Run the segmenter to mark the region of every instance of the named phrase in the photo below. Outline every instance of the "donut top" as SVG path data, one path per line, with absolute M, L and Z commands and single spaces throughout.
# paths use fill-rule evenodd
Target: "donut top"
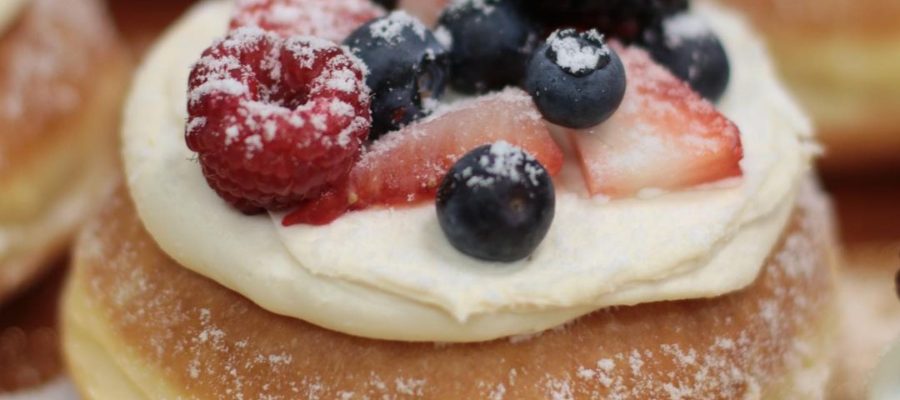
M 320 39 L 266 33 L 265 25 L 241 33 L 255 38 L 230 47 L 224 42 L 237 9 L 229 1 L 204 2 L 193 10 L 162 39 L 139 71 L 124 117 L 124 155 L 130 190 L 143 223 L 162 249 L 184 266 L 242 294 L 274 312 L 350 334 L 383 339 L 464 342 L 538 332 L 607 306 L 721 295 L 751 284 L 778 239 L 793 209 L 799 180 L 805 175 L 814 150 L 805 119 L 776 81 L 765 52 L 741 20 L 711 5 L 691 9 L 691 15 L 706 21 L 721 39 L 732 65 L 730 84 L 714 109 L 684 86 L 649 85 L 672 76 L 654 65 L 644 53 L 616 44 L 600 52 L 580 52 L 593 38 L 570 36 L 575 39 L 559 46 L 574 49 L 561 64 L 604 68 L 617 62 L 602 55 L 620 53 L 624 69 L 647 80 L 632 80 L 618 108 L 601 125 L 580 129 L 547 123 L 547 109 L 534 104 L 535 95 L 512 87 L 480 95 L 457 94 L 412 111 L 417 116 L 398 131 L 369 138 L 360 157 L 366 168 L 352 167 L 347 179 L 357 184 L 349 197 L 345 191 L 316 190 L 316 205 L 306 217 L 331 208 L 336 199 L 342 211 L 321 220 L 300 217 L 297 224 L 284 224 L 297 210 L 276 203 L 268 215 L 244 215 L 267 206 L 265 202 L 241 202 L 215 183 L 203 171 L 263 170 L 281 162 L 260 163 L 248 149 L 265 149 L 266 121 L 233 119 L 249 100 L 221 104 L 239 104 L 236 114 L 197 114 L 188 101 L 189 85 L 226 83 L 220 93 L 245 95 L 299 110 L 311 103 L 302 97 L 286 96 L 281 89 L 258 89 L 271 78 L 290 86 L 291 77 L 320 71 L 314 53 L 296 49 L 315 48 Z M 458 176 L 483 185 L 486 180 L 517 177 L 518 170 L 532 177 L 511 182 L 536 182 L 542 174 L 552 177 L 555 213 L 542 241 L 524 258 L 498 264 L 459 250 L 435 211 L 434 192 L 437 184 L 423 186 L 430 190 L 407 192 L 400 201 L 359 205 L 368 195 L 392 192 L 364 189 L 400 161 L 403 168 L 417 168 L 416 161 L 447 148 L 446 142 L 433 142 L 434 131 L 465 142 L 472 132 L 499 132 L 487 142 L 495 144 Z M 629 121 L 639 120 L 656 108 L 678 107 L 696 100 L 683 114 L 701 112 L 717 131 L 738 135 L 742 157 L 735 158 L 736 168 L 695 185 L 628 187 L 633 180 L 617 181 L 612 190 L 590 179 L 603 171 L 584 164 L 583 150 L 604 132 L 630 132 Z M 344 96 L 363 77 L 354 71 L 367 70 L 369 78 L 379 73 L 378 60 L 343 64 L 348 68 L 345 83 L 327 90 L 332 118 L 292 120 L 287 113 L 274 127 L 293 129 L 320 139 L 357 118 L 379 119 L 378 105 L 364 103 L 370 99 Z M 258 83 L 236 69 L 218 69 L 220 80 L 187 76 L 199 58 L 217 50 L 279 54 L 280 67 L 271 62 L 253 71 Z M 188 148 L 194 128 L 222 123 L 222 143 L 240 138 L 240 160 L 212 161 Z M 660 87 L 679 93 L 669 105 L 638 96 Z M 364 28 L 396 41 L 406 22 Z M 402 36 L 411 49 L 435 49 L 428 35 Z M 301 164 L 310 172 L 297 179 L 330 179 L 318 161 Z M 325 3 L 340 8 L 345 2 L 284 1 L 304 4 L 300 12 L 321 13 Z M 438 176 L 441 179 L 453 162 L 440 165 L 441 175 L 427 175 L 428 167 L 398 177 Z M 337 140 L 316 140 L 322 151 L 345 149 Z M 482 127 L 513 126 L 518 135 L 503 135 L 504 130 Z M 720 139 L 694 141 L 717 149 Z M 622 160 L 644 166 L 642 154 Z M 367 58 L 344 47 L 341 53 L 351 58 Z M 444 55 L 432 50 L 432 62 L 440 64 Z M 505 172 L 493 175 L 476 175 L 480 169 Z M 367 81 L 376 103 L 379 87 Z M 688 131 L 710 125 L 686 124 Z M 662 147 L 653 156 L 668 159 Z M 343 204 L 346 198 L 355 198 L 357 203 Z

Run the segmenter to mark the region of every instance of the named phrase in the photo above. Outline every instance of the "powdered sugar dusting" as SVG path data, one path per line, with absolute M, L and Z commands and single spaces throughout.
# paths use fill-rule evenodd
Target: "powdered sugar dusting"
M 155 371 L 205 397 L 288 399 L 445 398 L 451 394 L 457 398 L 517 399 L 522 398 L 574 399 L 678 399 L 763 398 L 775 387 L 791 398 L 821 398 L 827 371 L 820 362 L 829 356 L 821 351 L 820 335 L 829 308 L 830 278 L 823 254 L 827 240 L 815 202 L 804 202 L 792 225 L 797 227 L 780 246 L 753 288 L 725 299 L 687 301 L 601 311 L 528 341 L 438 345 L 366 340 L 328 332 L 299 321 L 266 313 L 244 298 L 174 264 L 156 249 L 154 242 L 141 228 L 134 211 L 118 211 L 129 203 L 120 198 L 86 232 L 77 256 L 81 271 L 77 282 L 89 288 L 95 308 L 119 338 Z M 804 266 L 782 265 L 779 260 L 801 259 L 818 266 L 817 273 L 808 276 L 793 270 Z M 773 303 L 779 318 L 772 320 L 759 316 L 763 302 Z M 804 241 L 817 245 L 790 245 Z
M 356 108 L 347 101 L 354 100 L 359 104 L 368 104 L 368 91 L 363 79 L 363 64 L 344 49 L 322 38 L 297 36 L 284 40 L 274 34 L 255 27 L 237 28 L 207 50 L 193 68 L 188 99 L 190 115 L 186 130 L 188 136 L 211 130 L 222 138 L 226 146 L 241 145 L 248 159 L 254 158 L 266 144 L 275 140 L 285 140 L 285 135 L 290 133 L 297 146 L 347 147 L 360 145 L 359 133 L 367 130 L 369 123 L 368 112 L 358 115 Z M 317 75 L 307 77 L 301 88 L 286 85 L 287 74 L 315 68 L 320 61 L 325 63 Z M 259 60 L 252 62 L 240 61 L 255 59 Z M 212 112 L 206 105 L 213 105 Z
M 387 18 L 381 19 L 371 24 L 369 28 L 371 32 L 371 36 L 375 38 L 379 38 L 390 44 L 396 44 L 401 43 L 404 39 L 402 34 L 408 27 L 423 41 L 425 41 L 426 35 L 426 28 L 421 22 L 404 11 L 400 10 L 392 12 Z
M 708 24 L 699 16 L 695 14 L 684 12 L 668 18 L 663 23 L 663 30 L 666 42 L 670 47 L 676 48 L 681 45 L 684 40 L 689 39 L 695 39 L 712 36 L 713 34 Z
M 664 22 L 664 28 L 667 33 L 674 36 L 684 38 L 694 38 L 712 35 L 712 31 L 699 15 L 688 13 L 681 13 L 668 18 Z
M 493 5 L 491 0 L 452 0 L 446 9 L 445 13 L 450 13 L 457 12 L 463 9 L 472 9 L 477 10 L 486 15 L 490 14 L 495 10 L 495 6 Z
M 474 175 L 471 167 L 462 171 L 462 178 L 466 180 L 466 185 L 470 187 L 480 186 L 485 187 L 493 186 L 497 178 L 504 178 L 516 183 L 520 182 L 524 179 L 528 179 L 531 184 L 535 186 L 539 184 L 538 177 L 545 172 L 533 165 L 534 159 L 531 155 L 505 141 L 500 141 L 491 145 L 489 151 L 490 155 L 484 155 L 477 161 L 487 175 L 482 174 Z M 524 170 L 526 177 L 520 172 L 520 168 Z
M 434 30 L 434 35 L 437 41 L 443 46 L 448 49 L 452 48 L 453 42 L 452 34 L 447 28 L 443 26 L 439 26 Z
M 547 43 L 550 47 L 555 55 L 555 63 L 561 68 L 572 74 L 578 74 L 595 69 L 600 65 L 602 60 L 609 55 L 609 51 L 607 47 L 598 47 L 594 45 L 586 45 L 581 42 L 574 31 L 570 30 L 554 32 L 547 40 Z M 603 37 L 595 30 L 591 30 L 587 34 L 592 36 L 593 40 L 599 43 L 603 43 Z
M 319 37 L 334 42 L 340 42 L 360 25 L 372 19 L 383 15 L 384 11 L 371 1 L 362 0 L 238 0 L 236 10 L 231 23 L 232 28 L 254 26 L 270 30 L 286 37 L 298 35 Z

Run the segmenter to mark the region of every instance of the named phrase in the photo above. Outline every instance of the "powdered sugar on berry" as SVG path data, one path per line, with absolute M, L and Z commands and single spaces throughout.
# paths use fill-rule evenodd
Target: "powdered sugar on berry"
M 296 36 L 286 39 L 257 27 L 240 27 L 207 49 L 192 69 L 189 81 L 188 111 L 190 118 L 184 132 L 189 148 L 197 152 L 208 182 L 225 200 L 247 213 L 261 209 L 284 209 L 318 193 L 324 188 L 343 177 L 358 154 L 370 124 L 369 98 L 362 65 L 349 51 L 321 38 Z
M 369 27 L 372 37 L 382 39 L 389 44 L 398 44 L 404 40 L 403 33 L 405 28 L 409 28 L 423 41 L 425 42 L 426 28 L 421 22 L 404 11 L 400 10 L 392 12 L 387 18 L 378 20 Z
M 710 36 L 712 32 L 709 27 L 701 17 L 697 15 L 688 13 L 682 13 L 666 19 L 663 23 L 664 29 L 669 39 L 674 40 L 678 38 L 697 38 L 706 36 Z
M 270 30 L 284 36 L 315 36 L 335 42 L 340 42 L 361 24 L 384 14 L 382 9 L 369 0 L 238 0 L 231 22 L 231 27 L 255 26 Z
M 577 74 L 597 68 L 600 63 L 602 58 L 609 56 L 609 50 L 604 46 L 602 48 L 590 45 L 582 45 L 577 36 L 567 35 L 560 35 L 561 32 L 557 31 L 552 34 L 547 40 L 548 44 L 555 54 L 555 63 L 561 68 L 572 74 Z M 603 36 L 599 34 L 596 30 L 592 30 L 587 33 L 591 35 L 591 39 L 599 43 L 603 43 Z
M 485 15 L 492 13 L 496 7 L 492 4 L 490 4 L 489 0 L 453 0 L 447 7 L 445 12 L 451 13 L 459 10 L 463 8 L 471 8 L 476 10 L 480 10 Z
M 465 183 L 471 187 L 477 186 L 488 187 L 494 184 L 495 177 L 499 177 L 506 178 L 514 182 L 520 182 L 523 178 L 528 180 L 534 185 L 538 185 L 538 176 L 544 172 L 525 162 L 535 160 L 531 155 L 505 141 L 500 141 L 491 145 L 490 150 L 490 154 L 494 157 L 483 156 L 479 159 L 479 163 L 490 176 L 489 177 L 477 176 L 471 176 L 472 172 L 470 168 L 463 170 L 463 178 L 468 178 Z M 523 165 L 528 176 L 523 177 L 519 172 L 519 167 Z

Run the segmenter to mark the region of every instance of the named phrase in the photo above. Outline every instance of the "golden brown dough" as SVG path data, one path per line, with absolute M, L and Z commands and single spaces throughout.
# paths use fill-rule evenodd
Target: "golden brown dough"
M 115 176 L 115 134 L 120 104 L 130 68 L 124 51 L 100 2 L 96 0 L 31 0 L 17 20 L 6 31 L 0 32 L 0 303 L 37 277 L 45 267 L 62 253 L 78 226 L 109 191 Z
M 827 209 L 817 198 L 804 198 L 756 283 L 740 292 L 714 299 L 668 302 L 602 310 L 563 327 L 530 337 L 518 337 L 477 344 L 400 343 L 352 337 L 264 311 L 245 298 L 179 266 L 159 250 L 140 222 L 125 190 L 121 190 L 82 234 L 76 248 L 74 273 L 66 286 L 64 318 L 64 344 L 68 363 L 83 394 L 92 399 L 189 397 L 194 398 L 489 398 L 493 399 L 572 398 L 819 398 L 828 373 L 826 349 L 832 326 L 833 259 Z
M 813 117 L 827 152 L 822 162 L 827 172 L 844 172 L 848 170 L 895 169 L 900 166 L 900 113 L 895 112 L 900 108 L 900 43 L 900 1 L 892 0 L 720 0 L 744 11 L 764 34 L 786 81 Z

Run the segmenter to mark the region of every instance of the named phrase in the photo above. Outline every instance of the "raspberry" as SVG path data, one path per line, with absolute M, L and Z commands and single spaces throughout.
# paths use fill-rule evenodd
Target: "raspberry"
M 328 41 L 309 37 L 281 38 L 277 35 L 257 28 L 239 28 L 206 50 L 190 73 L 186 140 L 189 148 L 198 153 L 203 172 L 210 186 L 224 199 L 245 213 L 255 213 L 264 210 L 283 210 L 318 195 L 332 184 L 345 178 L 359 154 L 363 140 L 368 136 L 371 121 L 369 95 L 364 76 L 365 66 L 347 51 Z
M 231 29 L 255 26 L 278 34 L 284 37 L 297 36 L 315 36 L 339 43 L 358 27 L 369 20 L 382 16 L 385 12 L 369 0 L 237 0 L 237 10 L 231 21 Z

